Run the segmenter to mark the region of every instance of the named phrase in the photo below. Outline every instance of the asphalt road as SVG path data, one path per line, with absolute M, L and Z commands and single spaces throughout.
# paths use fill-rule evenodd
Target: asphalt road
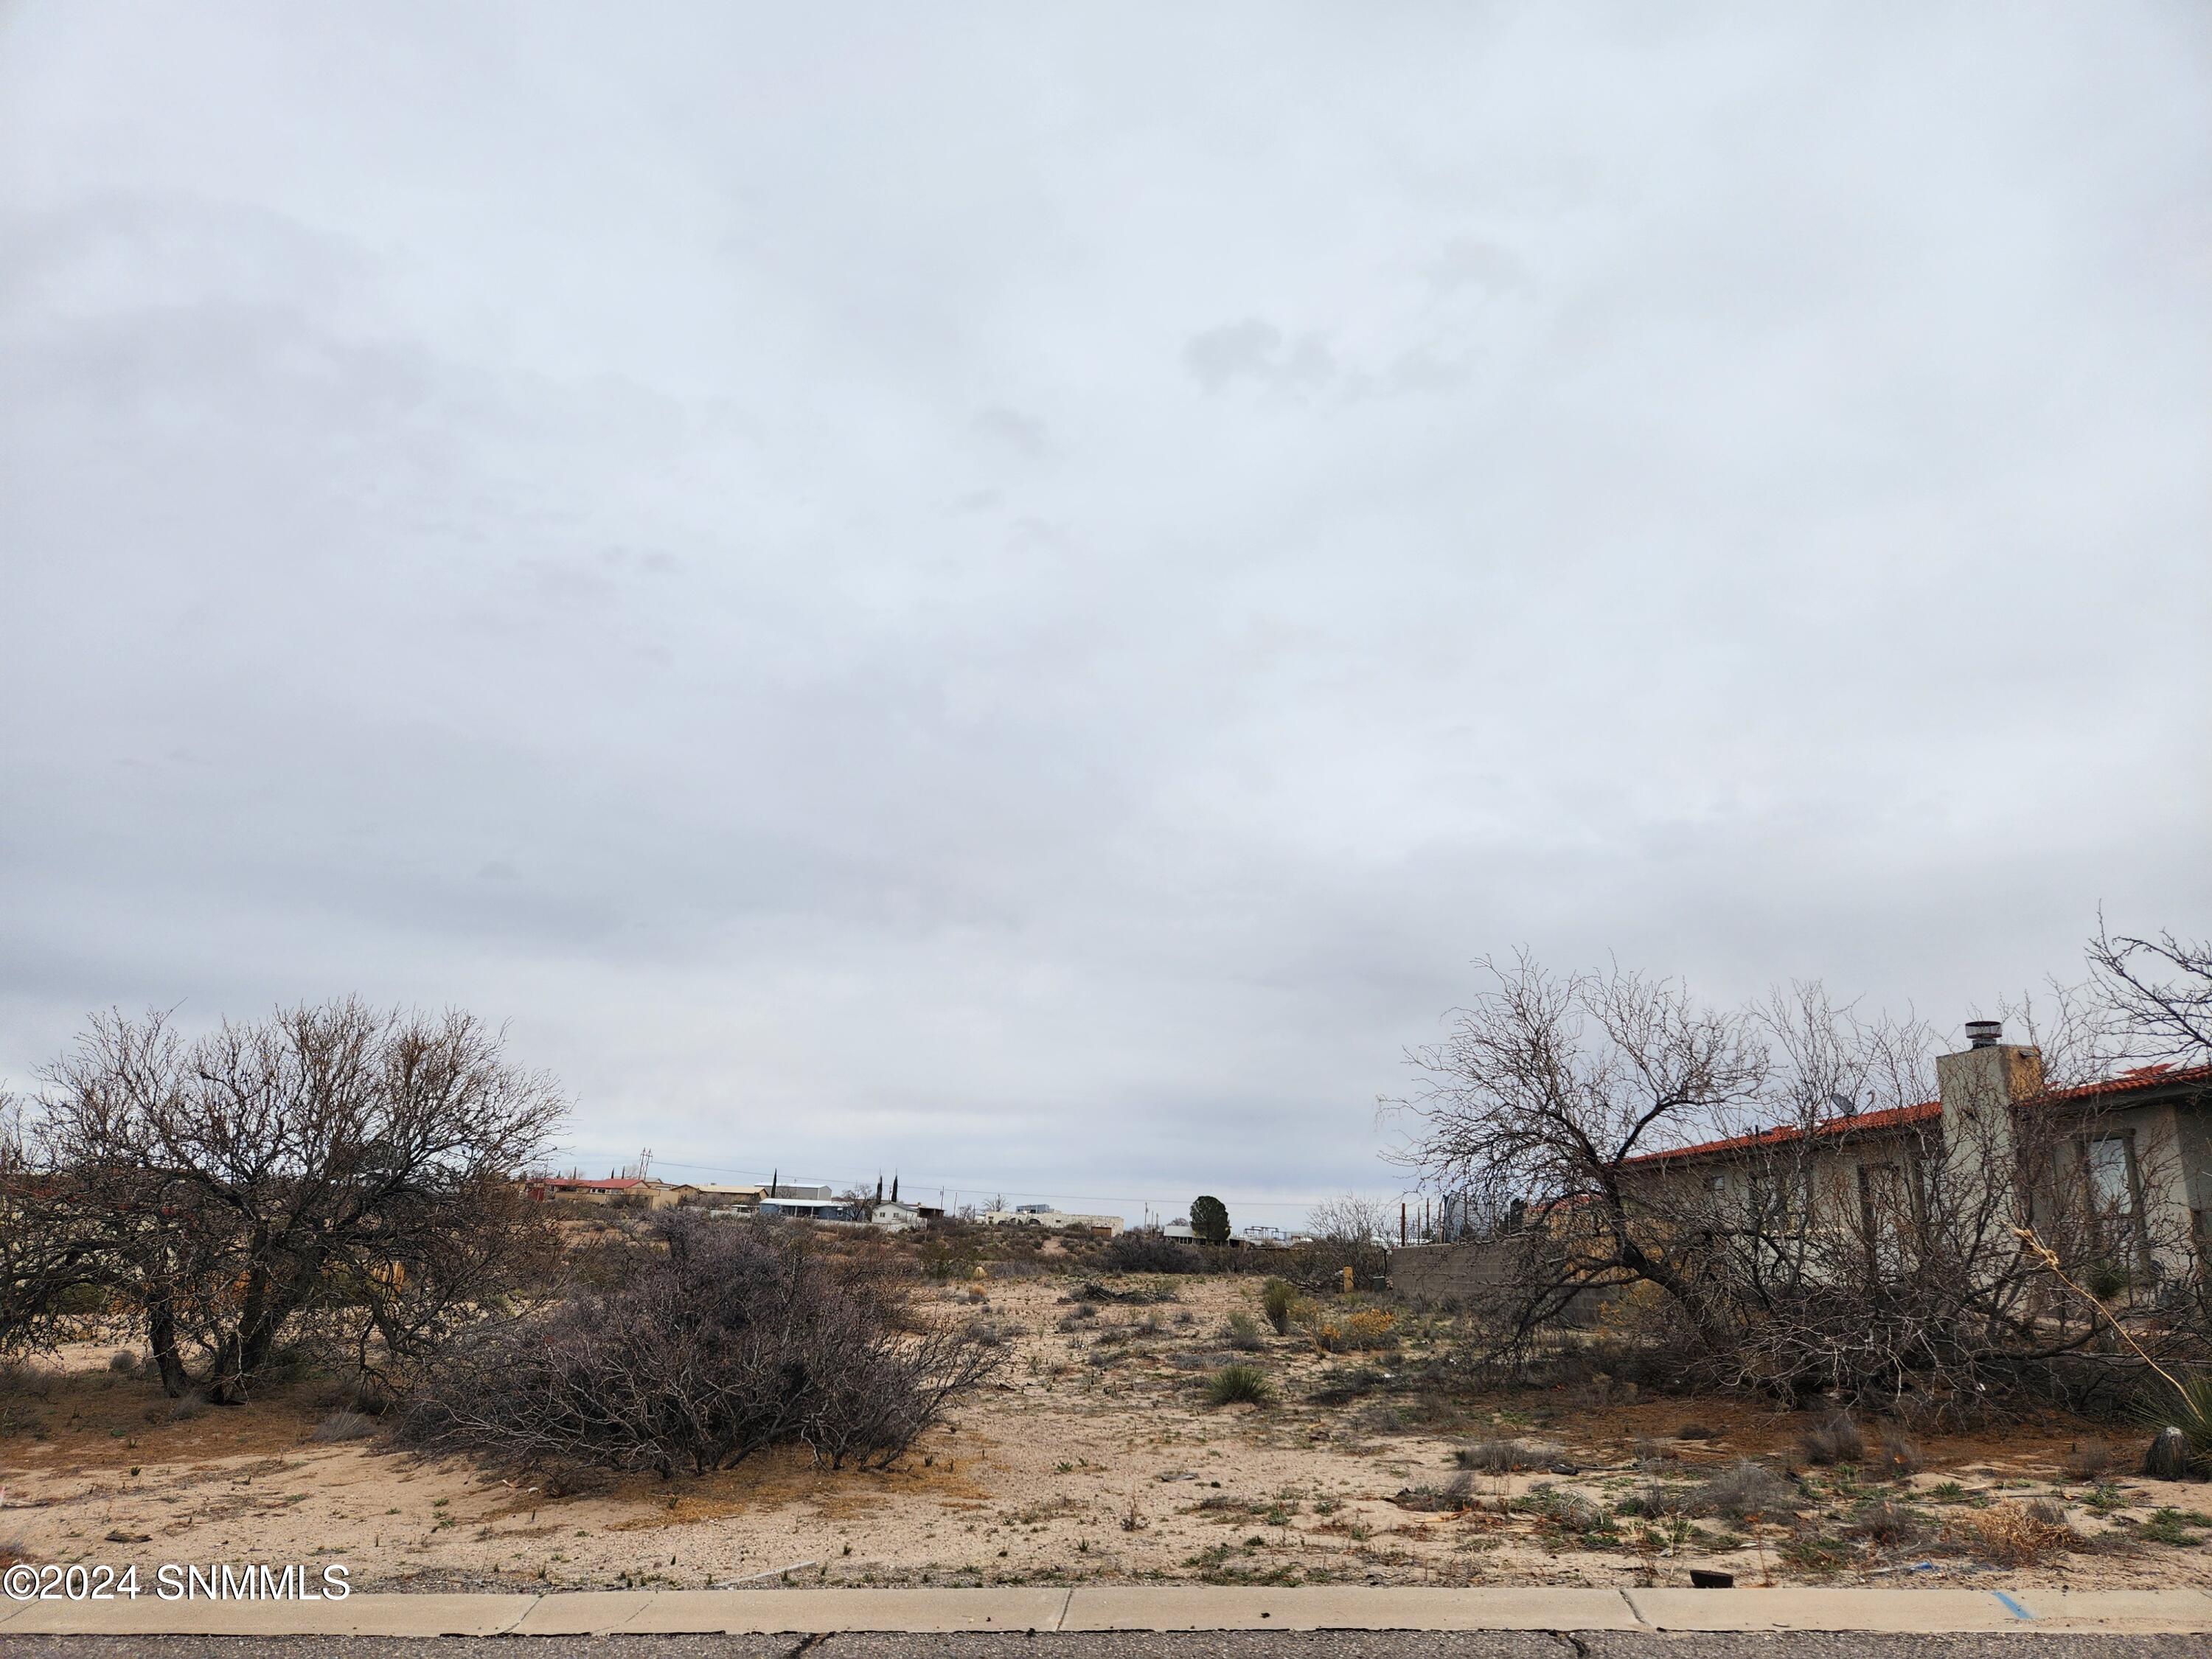
M 471 1644 L 499 1644 L 484 1659 L 2202 1659 L 2212 1650 L 2212 1639 L 2201 1635 L 2039 1635 L 2023 1650 L 2020 1635 L 1731 1634 L 1655 1635 L 1624 1632 L 1324 1632 L 1012 1635 L 650 1636 L 467 1638 L 0 1636 L 0 1659 L 468 1659 Z

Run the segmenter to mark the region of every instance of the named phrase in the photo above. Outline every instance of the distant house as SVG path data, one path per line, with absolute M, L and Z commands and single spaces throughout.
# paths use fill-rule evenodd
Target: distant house
M 825 1190 L 821 1197 L 792 1195 L 790 1188 L 778 1188 L 778 1196 L 762 1198 L 755 1212 L 762 1217 L 835 1222 L 857 1223 L 866 1221 L 866 1204 L 829 1197 Z
M 983 1212 L 977 1218 L 984 1224 L 996 1226 L 1034 1227 L 1053 1231 L 1074 1232 L 1109 1237 L 1119 1236 L 1123 1227 L 1121 1217 L 1063 1212 L 1049 1205 L 1025 1205 L 1009 1210 L 995 1210 Z
M 765 1194 L 765 1188 L 758 1184 L 743 1184 L 692 1182 L 673 1188 L 680 1205 L 708 1206 L 720 1210 L 750 1211 L 757 1208 Z
M 532 1199 L 540 1201 L 563 1200 L 601 1206 L 629 1201 L 649 1209 L 672 1207 L 678 1200 L 678 1190 L 653 1180 L 627 1177 L 595 1180 L 575 1177 L 535 1177 L 526 1182 L 526 1190 Z
M 762 1198 L 754 1213 L 764 1218 L 801 1219 L 824 1224 L 872 1228 L 890 1232 L 907 1231 L 925 1224 L 921 1207 L 893 1200 L 778 1196 Z

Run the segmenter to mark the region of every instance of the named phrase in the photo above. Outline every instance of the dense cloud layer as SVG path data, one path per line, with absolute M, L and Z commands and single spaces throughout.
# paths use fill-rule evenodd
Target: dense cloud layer
M 0 1074 L 23 1083 L 95 1006 L 181 1005 L 187 1021 L 344 990 L 511 1017 L 515 1048 L 573 1086 L 577 1155 L 849 1178 L 1167 1206 L 1387 1188 L 1372 1106 L 1491 950 L 1677 969 L 1718 996 L 1807 975 L 1948 1023 L 2075 960 L 2100 900 L 2118 921 L 2203 927 L 2208 877 L 2212 30 L 2186 7 L 1562 9 L 1058 8 L 82 6 L 49 0 L 0 13 Z

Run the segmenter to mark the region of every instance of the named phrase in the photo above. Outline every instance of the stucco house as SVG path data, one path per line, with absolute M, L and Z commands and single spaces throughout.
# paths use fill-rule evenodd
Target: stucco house
M 1652 1195 L 1680 1198 L 1692 1184 L 1726 1200 L 1749 1200 L 1753 1185 L 1786 1170 L 1799 1190 L 1774 1194 L 1774 1202 L 1814 1219 L 1855 1228 L 1877 1244 L 1881 1229 L 1915 1213 L 1924 1200 L 1931 1159 L 1948 1161 L 1954 1191 L 1964 1158 L 2014 1173 L 2033 1226 L 2099 1243 L 2099 1254 L 2135 1279 L 2184 1277 L 2212 1259 L 2212 1067 L 2141 1066 L 2088 1085 L 2049 1088 L 2037 1048 L 2004 1042 L 1998 1021 L 1968 1022 L 1969 1047 L 1936 1060 L 1937 1098 L 1866 1114 L 1840 1110 L 1806 1128 L 1794 1126 L 1644 1155 L 1627 1165 L 1652 1184 Z
M 1971 1021 L 1966 1048 L 1936 1059 L 1936 1097 L 1877 1111 L 1838 1110 L 1815 1121 L 1644 1154 L 1623 1164 L 1625 1196 L 1646 1200 L 1656 1225 L 1700 1225 L 1704 1218 L 1758 1218 L 1780 1232 L 1807 1228 L 1880 1258 L 1911 1259 L 1898 1235 L 1925 1215 L 1931 1174 L 1942 1164 L 1942 1192 L 1955 1204 L 1976 1191 L 1994 1194 L 2008 1249 L 2012 1225 L 2024 1219 L 2094 1280 L 2096 1293 L 2124 1302 L 2212 1269 L 2212 1066 L 2138 1067 L 2083 1085 L 2050 1087 L 2036 1047 L 2005 1042 L 1999 1022 Z M 1447 1297 L 1474 1295 L 1504 1281 L 1516 1255 L 1508 1243 L 1401 1247 L 1389 1252 L 1392 1285 L 1409 1293 Z M 1571 1200 L 1522 1220 L 1574 1234 L 1583 1205 Z

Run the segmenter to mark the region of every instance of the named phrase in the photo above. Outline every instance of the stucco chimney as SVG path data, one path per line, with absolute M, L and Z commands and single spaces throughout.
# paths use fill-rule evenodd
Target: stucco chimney
M 2002 1108 L 2038 1095 L 2043 1088 L 2040 1050 L 2033 1046 L 2004 1043 L 2001 1022 L 1978 1019 L 1964 1024 L 1969 1047 L 1962 1052 L 1938 1056 L 1936 1066 L 1940 1096 L 1946 1116 L 1955 1115 L 1972 1120 L 1987 1107 Z

